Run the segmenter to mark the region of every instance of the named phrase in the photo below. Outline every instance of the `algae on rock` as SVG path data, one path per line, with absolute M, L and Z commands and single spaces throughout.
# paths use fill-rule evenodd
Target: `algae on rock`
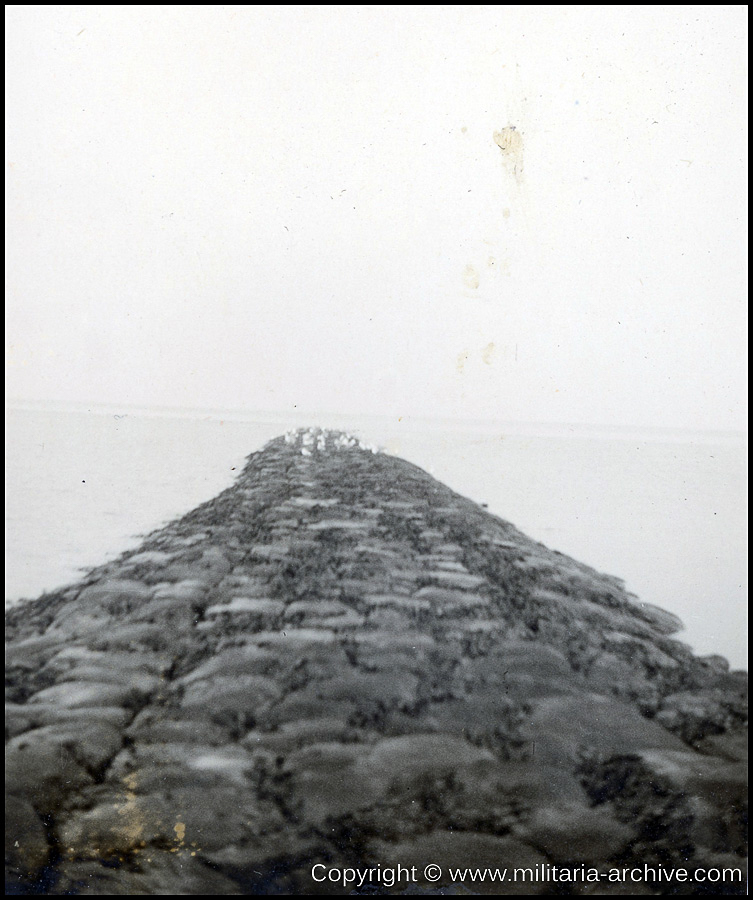
M 9 846 L 7 884 L 13 893 L 315 893 L 338 888 L 311 880 L 312 865 L 367 867 L 440 861 L 446 866 L 623 865 L 744 866 L 746 773 L 740 760 L 746 734 L 746 678 L 717 657 L 699 658 L 673 636 L 680 623 L 626 593 L 621 582 L 542 546 L 408 463 L 387 456 L 346 435 L 313 429 L 278 438 L 251 457 L 235 485 L 73 585 L 8 611 L 6 774 Z M 641 892 L 693 892 L 686 883 L 645 883 Z M 454 891 L 449 882 L 419 883 L 416 892 Z M 551 885 L 528 885 L 525 892 L 552 893 Z M 575 883 L 572 893 L 593 893 L 593 886 Z M 716 885 L 735 894 L 739 884 Z

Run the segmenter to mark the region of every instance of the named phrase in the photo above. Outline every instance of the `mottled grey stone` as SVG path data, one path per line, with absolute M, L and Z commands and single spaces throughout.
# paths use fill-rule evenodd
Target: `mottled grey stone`
M 329 432 L 280 438 L 253 456 L 233 487 L 147 538 L 143 547 L 89 573 L 80 583 L 7 612 L 6 743 L 9 826 L 8 886 L 15 892 L 77 894 L 351 893 L 311 879 L 311 865 L 425 865 L 463 868 L 625 864 L 734 865 L 745 854 L 747 679 L 718 658 L 697 659 L 688 647 L 670 638 L 679 625 L 673 616 L 634 599 L 619 580 L 549 550 L 412 467 Z M 420 875 L 407 893 L 552 893 L 546 879 L 509 884 L 428 882 Z M 644 894 L 661 888 L 639 882 L 630 889 Z M 580 883 L 572 892 L 590 894 L 594 888 Z

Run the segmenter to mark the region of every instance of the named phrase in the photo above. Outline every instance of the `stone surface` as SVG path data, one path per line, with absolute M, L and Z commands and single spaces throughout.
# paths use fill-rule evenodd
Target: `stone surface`
M 144 539 L 142 546 L 90 572 L 80 583 L 11 610 L 6 617 L 7 892 L 65 894 L 562 893 L 544 879 L 508 884 L 451 878 L 450 868 L 565 866 L 743 866 L 746 849 L 747 678 L 718 657 L 697 658 L 672 636 L 680 626 L 675 617 L 629 596 L 621 582 L 540 545 L 408 463 L 379 454 L 350 436 L 314 430 L 284 435 L 253 455 L 234 487 Z M 373 878 L 361 890 L 312 880 L 311 866 L 417 866 L 417 879 L 387 887 Z M 569 893 L 625 893 L 625 884 L 570 884 Z M 635 893 L 663 893 L 670 888 L 645 881 L 629 885 Z M 421 874 L 432 861 L 444 867 L 437 882 Z

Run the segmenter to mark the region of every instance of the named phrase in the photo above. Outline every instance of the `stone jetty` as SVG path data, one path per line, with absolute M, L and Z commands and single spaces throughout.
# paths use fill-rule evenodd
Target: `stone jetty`
M 677 618 L 628 594 L 622 582 L 548 549 L 407 462 L 388 456 L 346 434 L 313 429 L 285 434 L 252 455 L 233 487 L 146 538 L 140 547 L 94 570 L 78 583 L 13 608 L 7 613 L 6 714 L 6 892 L 63 894 L 482 893 L 539 894 L 708 893 L 702 872 L 743 868 L 746 854 L 746 676 L 718 657 L 698 657 L 676 637 Z M 530 869 L 517 883 L 475 883 L 451 870 L 465 868 Z M 745 894 L 745 883 L 728 876 L 715 882 L 713 893 Z M 605 880 L 611 869 L 641 869 L 628 884 Z M 346 866 L 368 874 L 356 885 L 335 880 Z M 412 873 L 391 885 L 385 872 L 399 865 Z M 555 884 L 551 873 L 566 870 L 573 876 Z M 691 873 L 688 881 L 670 873 L 680 867 Z M 643 867 L 662 868 L 660 881 Z

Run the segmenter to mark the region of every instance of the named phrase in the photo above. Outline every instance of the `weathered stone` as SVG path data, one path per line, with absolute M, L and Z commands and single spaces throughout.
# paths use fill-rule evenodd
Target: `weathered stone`
M 285 610 L 285 604 L 280 601 L 267 598 L 233 597 L 229 603 L 212 605 L 205 610 L 205 617 L 209 617 L 225 614 L 233 615 L 244 614 L 251 614 L 260 616 L 267 620 L 273 620 Z
M 197 721 L 195 717 L 187 718 L 178 710 L 168 710 L 147 708 L 137 715 L 127 729 L 126 734 L 129 740 L 147 743 L 194 743 L 208 745 L 220 745 L 226 743 L 229 737 L 228 730 L 210 721 Z
M 718 734 L 735 724 L 735 717 L 732 713 L 724 691 L 718 688 L 706 689 L 708 690 L 678 692 L 665 697 L 655 718 L 665 727 L 678 734 L 689 743 L 695 743 L 708 735 Z
M 261 632 L 254 636 L 254 641 L 260 646 L 278 647 L 286 646 L 293 652 L 301 652 L 308 645 L 335 643 L 335 635 L 332 630 L 324 628 L 288 628 L 278 631 L 269 631 Z
M 377 840 L 371 846 L 372 854 L 384 864 L 395 867 L 399 865 L 409 869 L 415 866 L 419 885 L 437 894 L 441 889 L 445 894 L 453 885 L 460 885 L 471 893 L 529 895 L 548 893 L 551 885 L 533 878 L 537 868 L 546 865 L 547 859 L 528 844 L 514 838 L 447 830 L 391 845 Z M 450 870 L 488 869 L 512 871 L 516 869 L 530 869 L 530 878 L 522 874 L 519 881 L 511 883 L 496 880 L 473 880 L 471 875 L 461 882 L 451 880 Z M 427 879 L 425 873 L 428 862 L 437 867 L 433 871 L 439 871 L 439 879 Z
M 404 648 L 416 649 L 432 647 L 434 640 L 430 635 L 415 631 L 410 631 L 397 634 L 380 629 L 373 631 L 366 631 L 354 634 L 352 639 L 358 644 L 368 644 L 385 649 Z
M 300 617 L 304 619 L 319 619 L 349 612 L 349 608 L 344 604 L 338 601 L 319 601 L 313 600 L 303 600 L 292 603 L 285 607 L 285 618 L 290 620 Z
M 536 866 L 683 865 L 689 870 L 739 861 L 746 850 L 743 758 L 747 702 L 745 674 L 729 672 L 723 659 L 696 659 L 689 647 L 669 638 L 678 622 L 626 593 L 623 583 L 543 547 L 409 465 L 362 448 L 357 440 L 313 430 L 273 442 L 251 458 L 235 486 L 148 538 L 143 547 L 91 572 L 82 582 L 7 612 L 7 775 L 12 797 L 9 887 L 17 893 L 105 894 L 398 893 L 552 893 L 550 881 L 532 876 Z M 417 884 L 345 886 L 311 880 L 314 862 L 329 866 L 417 865 Z M 530 869 L 531 877 L 506 883 L 449 877 L 449 868 L 472 869 Z M 439 882 L 422 879 L 429 861 L 444 868 Z M 633 892 L 660 892 L 647 881 L 628 885 Z M 592 884 L 565 886 L 570 893 L 595 893 Z M 622 886 L 598 884 L 619 895 Z
M 325 508 L 338 505 L 340 501 L 335 498 L 321 498 L 313 497 L 297 496 L 291 498 L 287 503 L 294 506 L 309 509 L 320 507 Z
M 635 830 L 627 824 L 618 822 L 609 811 L 602 807 L 594 809 L 584 802 L 571 802 L 540 808 L 533 811 L 528 819 L 513 829 L 515 835 L 545 854 L 549 860 L 561 865 L 580 866 L 583 860 L 589 860 L 589 864 L 597 864 L 612 859 L 618 859 L 628 842 L 636 836 Z
M 116 622 L 109 626 L 106 632 L 100 626 L 89 633 L 88 647 L 96 651 L 104 648 L 115 650 L 129 650 L 136 651 L 144 649 L 150 652 L 165 649 L 169 646 L 170 642 L 164 626 L 152 623 L 135 623 L 121 624 Z
M 463 610 L 475 607 L 483 607 L 489 604 L 489 600 L 481 595 L 451 588 L 427 586 L 422 588 L 415 593 L 414 598 L 429 601 L 432 610 L 439 612 L 458 609 Z
M 366 758 L 362 760 L 360 766 L 385 791 L 397 782 L 424 777 L 434 778 L 449 775 L 483 762 L 493 762 L 495 758 L 490 751 L 474 746 L 461 738 L 440 734 L 416 734 L 385 739 L 377 743 Z
M 308 744 L 341 742 L 346 743 L 357 731 L 343 723 L 339 718 L 325 715 L 320 719 L 302 719 L 297 721 L 284 723 L 274 731 L 250 731 L 242 740 L 242 746 L 249 750 L 269 750 L 275 754 L 286 753 Z
M 63 861 L 60 865 L 60 878 L 55 888 L 62 894 L 101 895 L 169 894 L 180 884 L 182 893 L 208 896 L 239 893 L 238 886 L 233 880 L 213 870 L 191 855 L 189 850 L 174 854 L 160 848 L 148 848 L 143 851 L 139 858 L 138 868 L 115 867 L 109 859 L 103 862 L 91 861 Z
M 362 532 L 367 530 L 371 525 L 370 521 L 326 519 L 321 521 L 309 524 L 307 527 L 310 531 L 318 532 L 330 530 L 340 530 L 350 532 Z
M 179 679 L 178 684 L 189 684 L 193 682 L 218 676 L 233 678 L 246 675 L 264 675 L 270 673 L 278 664 L 278 657 L 273 651 L 260 647 L 255 644 L 245 644 L 237 647 L 231 647 L 221 650 Z
M 277 561 L 282 560 L 290 553 L 290 543 L 281 541 L 268 544 L 257 544 L 252 547 L 251 551 L 255 557 L 265 560 L 273 560 Z
M 422 573 L 424 577 L 443 586 L 464 590 L 474 590 L 482 586 L 486 583 L 486 579 L 469 573 L 466 571 L 459 571 L 447 570 L 443 568 L 428 569 Z
M 134 699 L 138 692 L 133 687 L 102 682 L 79 682 L 72 681 L 59 683 L 35 694 L 29 699 L 29 705 L 40 704 L 47 704 L 58 705 L 69 709 L 80 708 L 119 706 L 125 706 Z
M 706 737 L 697 744 L 697 749 L 702 753 L 734 761 L 745 761 L 748 757 L 748 734 L 747 727 L 736 730 L 730 730 L 725 733 Z
M 150 653 L 143 650 L 137 652 L 95 651 L 83 646 L 66 647 L 49 661 L 47 668 L 58 677 L 64 677 L 73 671 L 80 671 L 83 667 L 109 673 L 106 680 L 122 680 L 124 674 L 144 672 L 153 675 L 159 675 L 169 667 L 169 656 L 165 654 Z
M 7 669 L 30 670 L 36 670 L 53 657 L 65 646 L 65 639 L 59 634 L 48 631 L 46 634 L 21 640 L 7 647 L 6 652 L 6 665 Z
M 645 719 L 631 706 L 618 700 L 597 695 L 583 694 L 577 697 L 572 696 L 542 699 L 523 728 L 523 736 L 536 744 L 536 755 L 547 760 L 576 761 L 583 749 L 589 748 L 603 753 L 620 752 L 635 752 L 645 748 L 677 750 L 683 747 L 682 742 L 657 724 Z
M 84 588 L 78 596 L 76 602 L 78 607 L 91 606 L 100 606 L 112 612 L 127 612 L 151 596 L 151 589 L 142 582 L 134 580 L 128 580 L 108 579 Z
M 72 709 L 49 703 L 6 704 L 6 737 L 10 738 L 34 729 L 52 725 L 69 723 L 78 724 L 82 722 L 82 712 L 77 708 Z M 132 717 L 132 713 L 120 707 L 87 707 L 85 715 L 86 723 L 111 725 L 117 728 L 123 728 Z
M 221 725 L 226 725 L 241 722 L 245 724 L 253 720 L 282 696 L 282 690 L 272 679 L 257 675 L 237 675 L 233 677 L 216 676 L 210 680 L 196 680 L 186 687 L 181 704 L 184 709 L 201 711 L 213 721 Z
M 27 731 L 17 741 L 19 747 L 47 745 L 70 753 L 73 759 L 89 772 L 100 770 L 120 749 L 123 741 L 122 730 L 105 722 L 88 721 L 78 722 L 58 723 Z
M 29 801 L 23 797 L 12 794 L 5 794 L 5 844 L 6 866 L 6 890 L 15 883 L 34 882 L 38 880 L 38 872 L 48 861 L 51 855 L 51 849 L 48 843 L 46 831 L 40 818 Z
M 40 813 L 53 813 L 67 796 L 93 783 L 93 779 L 77 761 L 71 751 L 48 739 L 42 740 L 27 739 L 26 734 L 34 735 L 33 731 L 11 739 L 6 746 L 6 778 L 13 793 L 30 801 Z
M 638 603 L 639 614 L 655 628 L 660 633 L 666 635 L 670 635 L 675 633 L 683 628 L 683 624 L 677 617 L 668 612 L 648 603 Z
M 324 743 L 315 744 L 291 754 L 286 760 L 285 769 L 292 781 L 292 802 L 307 819 L 316 823 L 344 815 L 371 804 L 379 798 L 379 786 L 367 773 L 356 769 L 356 762 L 368 752 L 368 747 L 357 744 Z
M 363 600 L 369 607 L 380 608 L 386 607 L 414 612 L 428 611 L 431 607 L 431 603 L 429 599 L 425 599 L 396 594 L 376 594 L 363 596 Z
M 166 564 L 172 558 L 172 554 L 161 551 L 144 551 L 128 557 L 125 562 L 131 566 L 136 565 L 146 566 L 158 568 Z
M 356 715 L 358 708 L 357 702 L 349 698 L 344 698 L 333 701 L 324 706 L 313 690 L 305 690 L 292 693 L 266 711 L 266 715 L 261 723 L 266 727 L 280 727 L 287 723 L 296 722 L 303 719 L 311 719 L 335 717 L 348 725 Z
M 383 606 L 369 612 L 366 622 L 372 627 L 383 631 L 396 632 L 403 632 L 411 627 L 412 622 L 416 615 L 414 611 L 405 607 L 396 607 L 388 608 Z
M 366 621 L 366 617 L 358 614 L 352 610 L 348 610 L 340 615 L 328 616 L 320 620 L 320 623 L 323 628 L 327 628 L 339 632 L 357 629 L 364 625 Z
M 201 599 L 205 596 L 207 589 L 207 583 L 201 579 L 193 578 L 179 580 L 172 583 L 164 583 L 156 586 L 153 594 L 154 600 L 170 600 L 183 601 L 187 603 Z
M 679 792 L 693 795 L 712 804 L 722 803 L 727 808 L 732 804 L 740 805 L 741 800 L 746 796 L 747 766 L 741 762 L 724 761 L 695 753 L 687 747 L 680 749 L 646 749 L 641 754 L 641 758 L 653 773 L 669 783 Z

